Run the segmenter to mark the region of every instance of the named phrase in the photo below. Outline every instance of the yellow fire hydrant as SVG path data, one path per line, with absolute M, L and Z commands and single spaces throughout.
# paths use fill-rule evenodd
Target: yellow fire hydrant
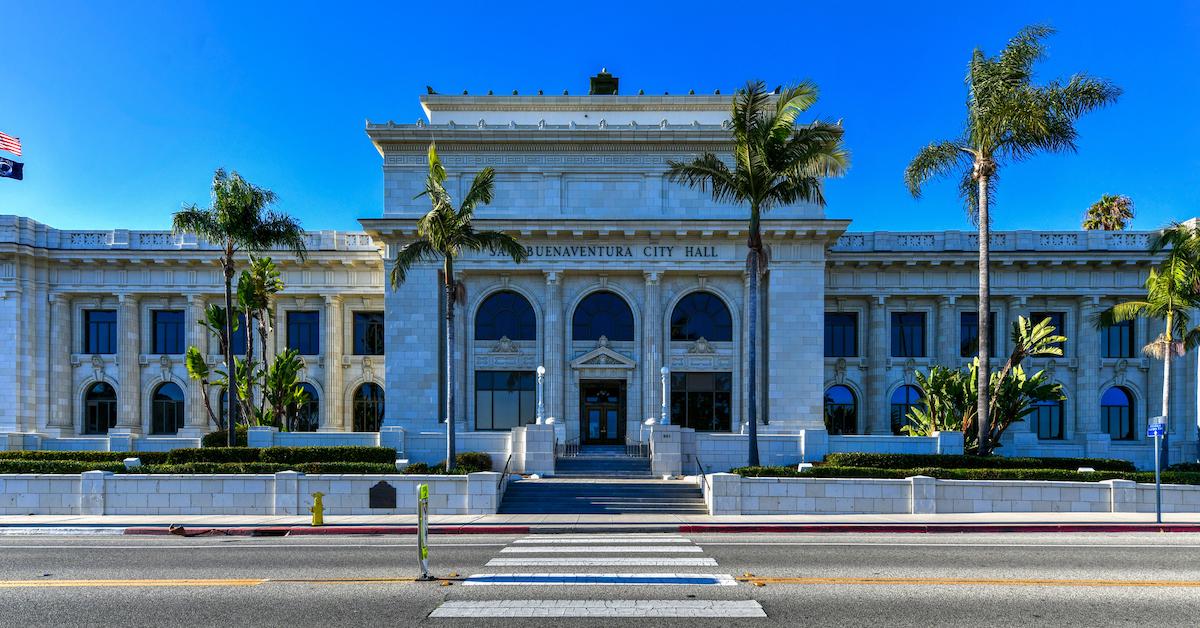
M 322 499 L 324 494 L 320 492 L 314 492 L 312 495 L 314 502 L 310 510 L 312 514 L 312 526 L 319 526 L 323 525 L 323 503 Z

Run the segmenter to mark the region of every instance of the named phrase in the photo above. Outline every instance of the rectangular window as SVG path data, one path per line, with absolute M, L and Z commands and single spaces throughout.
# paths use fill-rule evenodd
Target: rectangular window
M 1049 317 L 1050 323 L 1054 328 L 1054 335 L 1066 336 L 1065 323 L 1065 314 L 1062 312 L 1032 312 L 1030 316 L 1031 325 L 1036 325 Z M 1063 343 L 1057 343 L 1053 345 L 1063 350 L 1063 354 L 1065 357 L 1065 347 Z
M 1063 409 L 1061 402 L 1036 403 L 1035 410 L 1031 416 L 1038 438 L 1055 440 L 1064 438 Z
M 891 317 L 891 357 L 925 357 L 925 325 L 926 315 L 922 312 L 892 312 Z
M 1102 346 L 1101 350 L 1103 358 L 1135 358 L 1134 321 L 1130 320 L 1115 324 L 1102 330 L 1101 341 Z
M 858 356 L 857 347 L 857 313 L 825 312 L 825 340 L 824 344 L 826 357 L 854 357 Z
M 115 354 L 117 350 L 117 315 L 115 310 L 87 310 L 83 312 L 84 318 L 83 341 L 83 354 Z
M 152 322 L 153 328 L 151 353 L 158 354 L 178 355 L 184 353 L 185 339 L 185 318 L 183 310 L 157 310 L 152 312 Z
M 978 312 L 960 312 L 960 357 L 966 358 L 976 356 L 978 352 Z M 995 357 L 995 322 L 996 313 L 992 312 L 990 318 L 988 341 L 989 356 Z
M 354 355 L 384 355 L 384 314 L 380 312 L 355 312 L 353 316 L 354 350 Z
M 529 371 L 475 371 L 475 409 L 477 430 L 504 430 L 533 423 L 536 415 L 535 382 L 534 372 Z
M 320 323 L 320 311 L 291 311 L 286 314 L 287 322 L 287 346 L 302 355 L 318 355 L 320 351 L 319 331 Z
M 700 431 L 731 431 L 732 407 L 732 374 L 728 372 L 687 372 L 671 374 L 671 419 L 672 423 Z
M 246 352 L 247 344 L 246 329 L 246 320 L 244 312 L 237 315 L 237 324 L 236 328 L 233 332 L 231 347 L 232 354 L 244 356 Z

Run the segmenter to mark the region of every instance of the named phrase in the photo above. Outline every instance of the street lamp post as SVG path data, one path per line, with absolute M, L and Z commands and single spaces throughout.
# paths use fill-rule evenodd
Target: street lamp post
M 546 371 L 544 366 L 539 365 L 536 370 L 537 397 L 536 410 L 536 424 L 540 425 L 543 424 L 544 411 L 543 394 L 543 384 Z
M 660 416 L 659 425 L 668 425 L 669 423 L 669 382 L 670 370 L 668 366 L 663 366 L 660 371 L 662 376 L 662 401 L 660 411 Z

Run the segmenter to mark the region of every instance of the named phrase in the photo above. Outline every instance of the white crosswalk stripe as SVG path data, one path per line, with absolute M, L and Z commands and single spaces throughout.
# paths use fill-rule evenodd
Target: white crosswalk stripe
M 462 582 L 465 587 L 535 587 L 543 596 L 560 588 L 565 592 L 578 587 L 598 587 L 637 591 L 639 587 L 671 588 L 692 587 L 690 592 L 714 586 L 735 587 L 739 584 L 731 574 L 699 572 L 694 567 L 718 567 L 717 560 L 701 555 L 704 550 L 690 539 L 676 534 L 599 535 L 593 534 L 530 536 L 514 540 L 487 562 L 486 567 L 501 568 L 491 572 L 471 574 Z M 703 600 L 691 595 L 685 600 L 642 600 L 632 599 L 568 600 L 548 599 L 449 600 L 443 603 L 429 616 L 434 617 L 598 617 L 622 618 L 649 617 L 767 617 L 762 607 L 756 600 Z M 616 568 L 609 571 L 590 571 L 586 568 Z

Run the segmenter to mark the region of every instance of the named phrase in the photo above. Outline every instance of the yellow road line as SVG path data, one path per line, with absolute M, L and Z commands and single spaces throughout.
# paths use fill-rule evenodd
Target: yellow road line
M 1062 587 L 1156 587 L 1179 588 L 1200 588 L 1200 581 L 1148 580 L 1061 579 L 998 579 L 976 578 L 890 578 L 846 577 L 780 578 L 750 576 L 738 578 L 739 581 L 761 584 L 834 585 L 939 585 L 966 586 L 1039 586 Z
M 270 583 L 299 584 L 371 584 L 414 583 L 418 580 L 410 577 L 404 578 L 279 579 L 260 578 L 242 579 L 85 579 L 75 580 L 49 579 L 23 580 L 0 580 L 0 589 L 11 588 L 77 587 L 113 588 L 126 587 L 199 587 L 218 586 L 247 587 Z M 463 578 L 441 578 L 436 581 L 461 581 Z

